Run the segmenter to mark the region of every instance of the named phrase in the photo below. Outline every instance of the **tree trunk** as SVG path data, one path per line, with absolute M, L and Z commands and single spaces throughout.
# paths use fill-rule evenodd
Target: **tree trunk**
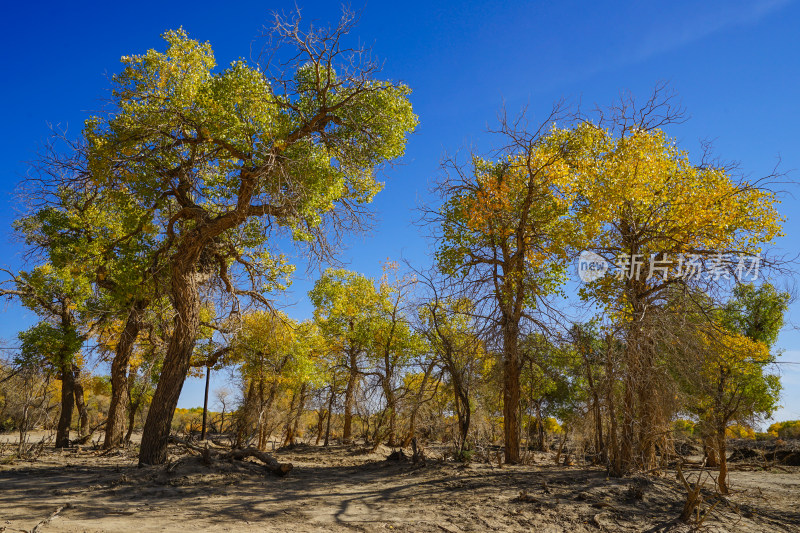
M 592 399 L 592 409 L 595 425 L 595 446 L 596 460 L 599 459 L 601 463 L 606 463 L 606 456 L 603 435 L 603 430 L 600 401 L 598 392 L 594 382 L 594 378 L 591 366 L 588 357 L 584 356 L 587 380 Z
M 466 446 L 471 422 L 471 408 L 468 400 L 461 399 L 462 405 L 458 415 L 459 423 L 459 451 L 463 452 Z
M 594 402 L 595 432 L 595 442 L 596 452 L 599 456 L 599 462 L 605 464 L 606 462 L 606 456 L 605 443 L 603 433 L 603 427 L 601 411 L 599 400 L 599 398 L 595 393 Z
M 62 382 L 61 391 L 61 410 L 57 428 L 55 447 L 58 448 L 68 447 L 70 443 L 70 427 L 75 403 L 74 392 L 74 374 L 70 363 L 63 363 L 60 373 L 60 377 Z
M 194 265 L 196 261 L 185 261 L 173 266 L 171 284 L 172 303 L 176 313 L 173 330 L 159 380 L 143 430 L 139 464 L 144 465 L 156 465 L 165 463 L 167 459 L 167 447 L 171 424 L 184 381 L 190 366 L 190 360 L 195 344 L 200 322 L 200 302 Z
M 263 381 L 259 381 L 259 395 L 261 403 L 260 413 L 258 418 L 259 428 L 259 434 L 258 449 L 265 450 L 273 429 L 277 428 L 277 424 L 271 426 L 267 423 L 271 414 L 273 404 L 278 392 L 279 384 L 278 379 L 273 379 L 271 383 L 266 401 L 263 396 Z
M 518 332 L 515 324 L 505 323 L 504 332 L 503 397 L 504 435 L 505 459 L 506 464 L 516 464 L 520 462 L 520 445 L 519 441 L 520 431 L 519 411 L 520 395 L 520 377 L 521 371 L 518 356 Z
M 634 452 L 636 445 L 637 399 L 637 380 L 639 376 L 638 353 L 638 336 L 635 325 L 631 325 L 628 335 L 628 341 L 624 350 L 624 363 L 623 372 L 624 388 L 622 406 L 622 419 L 619 468 L 618 475 L 628 475 L 634 468 Z
M 283 446 L 287 446 L 294 443 L 294 435 L 293 435 L 295 403 L 298 399 L 299 395 L 297 391 L 293 391 L 288 410 L 288 414 L 286 423 L 285 436 L 283 443 Z
M 352 441 L 352 413 L 354 405 L 354 399 L 358 379 L 357 356 L 355 350 L 350 350 L 349 359 L 350 366 L 347 387 L 345 393 L 344 418 L 343 438 L 343 443 L 348 444 Z
M 331 426 L 332 410 L 335 398 L 335 383 L 331 383 L 331 391 L 328 406 L 327 422 L 326 427 L 324 442 L 324 446 L 326 447 L 329 445 L 329 441 Z
M 80 380 L 80 370 L 77 365 L 73 364 L 74 386 L 74 392 L 76 407 L 79 414 L 79 436 L 85 436 L 89 428 L 89 417 L 85 402 L 84 391 L 83 385 Z
M 728 475 L 726 451 L 726 440 L 725 427 L 724 425 L 718 430 L 717 437 L 717 445 L 719 465 L 718 487 L 721 494 L 726 495 L 729 493 L 728 480 Z
M 18 428 L 18 450 L 19 454 L 22 454 L 24 447 L 26 439 L 27 429 L 27 417 L 28 407 L 26 402 L 23 406 L 22 416 Z
M 254 408 L 256 391 L 255 390 L 255 381 L 251 380 L 248 385 L 244 401 L 235 414 L 236 433 L 233 448 L 239 448 L 243 447 L 245 442 L 252 431 L 253 426 L 252 421 L 252 413 Z
M 454 403 L 456 410 L 459 434 L 458 447 L 459 453 L 464 450 L 468 435 L 471 421 L 471 409 L 469 401 L 469 393 L 462 380 L 462 376 L 453 365 L 452 367 L 451 374 L 451 379 L 454 392 Z
M 718 443 L 715 435 L 708 435 L 703 437 L 703 447 L 706 459 L 705 463 L 707 467 L 715 468 L 719 466 L 719 462 L 717 456 Z
M 327 414 L 327 410 L 323 408 L 319 410 L 317 423 L 316 434 L 315 446 L 318 446 L 322 438 L 322 434 L 325 420 Z
M 124 437 L 124 442 L 130 442 L 131 437 L 133 432 L 135 428 L 135 418 L 139 408 L 141 404 L 141 400 L 136 402 L 128 402 L 129 405 L 128 410 L 128 424 L 127 431 Z
M 419 409 L 421 406 L 422 400 L 427 382 L 435 366 L 435 362 L 431 362 L 426 368 L 425 372 L 421 381 L 420 388 L 417 392 L 412 410 L 410 415 L 409 428 L 409 432 L 408 436 L 403 443 L 403 446 L 408 446 L 416 436 L 416 419 Z
M 645 309 L 638 296 L 644 291 L 638 279 L 629 278 L 625 282 L 625 292 L 632 310 L 631 321 L 627 328 L 627 340 L 624 347 L 623 358 L 622 377 L 624 385 L 624 390 L 622 406 L 622 424 L 620 440 L 620 459 L 618 463 L 619 476 L 628 474 L 634 469 L 635 452 L 637 445 L 641 446 L 642 442 L 637 442 L 636 424 L 644 422 L 641 418 L 642 413 L 637 411 L 637 397 L 641 398 L 642 382 L 642 351 L 641 342 L 643 335 L 640 330 L 642 322 L 645 316 Z M 625 248 L 633 254 L 637 253 L 637 248 L 632 244 L 628 243 Z M 644 369 L 645 373 L 651 369 Z
M 292 430 L 292 438 L 289 444 L 293 445 L 295 443 L 295 439 L 299 430 L 299 425 L 305 406 L 307 393 L 307 383 L 303 383 L 300 390 L 300 393 Z
M 105 431 L 103 449 L 110 449 L 122 445 L 126 410 L 128 401 L 128 371 L 130 359 L 138 336 L 141 329 L 141 314 L 146 305 L 142 300 L 137 300 L 129 312 L 126 322 L 117 344 L 111 366 L 111 397 Z
M 620 446 L 619 475 L 624 475 L 630 472 L 632 468 L 635 433 L 635 406 L 633 385 L 626 380 L 623 401 L 623 406 L 621 440 Z
M 609 436 L 608 441 L 609 449 L 606 454 L 608 460 L 608 470 L 610 475 L 617 477 L 622 477 L 622 460 L 618 438 L 618 424 L 615 394 L 613 384 L 615 382 L 614 361 L 612 354 L 612 339 L 608 335 L 605 340 L 605 360 L 606 378 L 609 384 L 605 389 L 606 395 L 606 402 L 609 424 Z
M 562 434 L 562 438 L 560 443 L 556 454 L 554 460 L 554 464 L 558 465 L 562 454 L 565 443 L 567 439 L 567 433 L 566 428 L 565 428 Z
M 205 440 L 206 436 L 207 424 L 207 419 L 208 403 L 209 391 L 210 377 L 211 367 L 207 365 L 206 369 L 206 373 L 205 388 L 202 421 L 201 440 Z
M 545 436 L 544 426 L 542 417 L 541 406 L 541 400 L 539 400 L 536 405 L 536 422 L 537 440 L 536 447 L 537 451 L 543 452 L 546 451 Z
M 396 445 L 396 403 L 394 391 L 391 384 L 387 383 L 384 388 L 387 404 L 387 409 L 389 417 L 389 427 L 387 437 L 387 445 L 393 447 Z
M 656 385 L 654 378 L 655 366 L 650 342 L 642 342 L 640 346 L 636 375 L 637 395 L 637 422 L 639 426 L 639 432 L 636 455 L 641 463 L 640 465 L 645 471 L 649 471 L 656 466 L 656 436 L 663 431 L 659 426 L 659 414 L 654 393 Z

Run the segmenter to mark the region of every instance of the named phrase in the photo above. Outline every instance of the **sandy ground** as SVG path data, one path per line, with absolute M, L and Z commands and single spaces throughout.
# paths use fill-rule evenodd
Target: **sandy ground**
M 406 531 L 410 532 L 515 531 L 559 532 L 610 531 L 689 531 L 689 527 L 673 520 L 679 515 L 685 492 L 673 476 L 608 479 L 601 468 L 554 466 L 548 454 L 539 455 L 538 464 L 512 467 L 473 463 L 469 465 L 430 459 L 423 466 L 404 461 L 386 461 L 389 450 L 383 447 L 375 453 L 355 447 L 336 446 L 326 449 L 302 445 L 292 450 L 274 452 L 278 460 L 293 462 L 295 469 L 284 479 L 265 474 L 260 465 L 220 462 L 205 467 L 197 457 L 184 456 L 169 473 L 163 466 L 138 468 L 133 451 L 103 455 L 88 448 L 60 452 L 46 451 L 35 460 L 10 460 L 10 456 L 0 457 L 0 531 L 63 531 L 67 532 L 128 531 Z M 733 493 L 718 504 L 703 526 L 709 531 L 800 531 L 800 467 L 782 467 L 765 471 L 732 471 Z M 708 502 L 717 500 L 707 492 Z

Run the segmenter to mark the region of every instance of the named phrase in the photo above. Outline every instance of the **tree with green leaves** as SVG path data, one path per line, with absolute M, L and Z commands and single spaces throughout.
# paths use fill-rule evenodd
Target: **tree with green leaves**
M 299 20 L 276 19 L 273 36 L 291 58 L 288 63 L 253 66 L 239 60 L 217 72 L 211 45 L 191 39 L 182 29 L 164 34 L 168 49 L 123 58 L 124 70 L 113 77 L 112 111 L 86 121 L 90 174 L 97 184 L 127 191 L 151 217 L 147 222 L 157 227 L 167 274 L 166 288 L 176 316 L 162 371 L 144 429 L 140 458 L 142 464 L 164 463 L 171 418 L 189 367 L 200 324 L 200 287 L 213 281 L 235 299 L 243 298 L 269 306 L 264 294 L 282 287 L 292 268 L 275 248 L 281 231 L 324 256 L 332 251 L 327 237 L 364 222 L 364 207 L 382 187 L 375 177 L 375 168 L 403 154 L 406 137 L 416 124 L 405 85 L 373 79 L 377 69 L 362 51 L 345 48 L 343 41 L 354 21 L 346 16 L 338 26 L 302 31 Z
M 410 300 L 416 281 L 412 276 L 398 276 L 397 265 L 391 262 L 384 265 L 384 273 L 378 284 L 377 293 L 375 324 L 373 330 L 372 348 L 368 354 L 379 380 L 386 406 L 385 413 L 388 413 L 388 431 L 386 438 L 388 445 L 395 446 L 398 433 L 397 427 L 399 382 L 400 374 L 407 362 L 425 349 L 425 343 L 411 325 L 410 308 Z
M 528 413 L 527 435 L 530 441 L 532 437 L 536 448 L 544 451 L 546 424 L 548 418 L 554 417 L 561 421 L 562 427 L 566 433 L 580 412 L 585 399 L 586 384 L 580 371 L 580 357 L 572 344 L 568 342 L 556 344 L 541 333 L 532 333 L 525 336 L 520 343 L 522 358 L 522 401 L 523 411 Z
M 325 372 L 324 354 L 326 350 L 323 338 L 315 321 L 306 320 L 297 324 L 293 346 L 294 362 L 286 376 L 286 386 L 291 395 L 289 403 L 283 442 L 285 446 L 295 445 L 298 435 L 301 419 L 307 403 L 313 392 L 324 384 Z
M 28 449 L 27 435 L 30 430 L 47 424 L 50 419 L 50 414 L 57 409 L 56 391 L 52 381 L 54 374 L 48 364 L 43 366 L 39 360 L 30 360 L 19 357 L 19 353 L 9 356 L 0 358 L 0 430 L 5 431 L 16 429 L 18 433 L 17 454 L 23 456 Z
M 144 318 L 148 307 L 152 302 L 164 303 L 155 274 L 161 271 L 158 234 L 156 228 L 149 219 L 151 215 L 130 194 L 126 188 L 103 186 L 94 179 L 89 162 L 88 144 L 72 142 L 62 133 L 54 132 L 50 142 L 35 161 L 23 187 L 23 197 L 29 212 L 15 222 L 15 229 L 23 235 L 31 255 L 45 255 L 56 266 L 63 269 L 78 270 L 94 285 L 94 300 L 90 312 L 93 319 L 102 324 L 102 345 L 114 355 L 111 361 L 111 399 L 106 426 L 104 448 L 122 445 L 127 399 L 127 375 L 132 354 L 139 334 L 145 327 Z
M 83 320 L 91 294 L 91 284 L 77 269 L 59 269 L 47 262 L 28 272 L 15 273 L 5 270 L 13 287 L 0 290 L 0 294 L 18 297 L 24 306 L 32 310 L 41 317 L 41 321 L 19 335 L 21 343 L 20 365 L 41 365 L 54 370 L 61 382 L 61 412 L 57 427 L 55 447 L 65 447 L 70 445 L 70 429 L 75 402 L 75 378 L 79 371 L 79 352 L 89 333 L 90 325 Z
M 687 400 L 688 411 L 698 417 L 702 434 L 711 441 L 719 465 L 718 488 L 724 494 L 728 492 L 726 432 L 732 423 L 751 423 L 761 417 L 769 417 L 777 407 L 781 387 L 779 377 L 768 372 L 777 355 L 771 351 L 784 321 L 784 314 L 788 308 L 789 294 L 777 291 L 769 282 L 759 286 L 747 284 L 735 286 L 731 300 L 718 312 L 714 323 L 698 330 L 695 348 L 689 356 L 694 372 L 678 372 Z
M 604 400 L 608 395 L 608 389 L 612 387 L 608 380 L 608 374 L 604 359 L 605 346 L 595 322 L 575 323 L 570 329 L 568 337 L 568 345 L 561 350 L 568 350 L 573 352 L 574 359 L 577 363 L 577 370 L 576 374 L 582 378 L 582 383 L 588 402 L 588 410 L 591 414 L 593 424 L 593 443 L 595 455 L 594 460 L 606 464 L 607 460 L 606 439 L 604 438 L 603 419 Z
M 297 323 L 281 312 L 255 311 L 243 315 L 239 326 L 230 341 L 229 350 L 223 357 L 223 365 L 237 365 L 241 378 L 244 400 L 237 413 L 236 444 L 242 446 L 255 435 L 257 440 L 256 446 L 263 450 L 278 423 L 273 407 L 281 392 L 286 391 L 293 382 L 290 375 L 306 372 L 309 366 L 297 341 Z
M 337 355 L 337 366 L 346 370 L 346 387 L 344 393 L 344 425 L 342 438 L 344 442 L 350 442 L 352 438 L 352 421 L 356 393 L 362 379 L 368 355 L 373 352 L 374 347 L 380 297 L 372 280 L 360 274 L 340 269 L 327 269 L 309 293 L 309 297 L 315 308 L 314 317 L 330 351 Z

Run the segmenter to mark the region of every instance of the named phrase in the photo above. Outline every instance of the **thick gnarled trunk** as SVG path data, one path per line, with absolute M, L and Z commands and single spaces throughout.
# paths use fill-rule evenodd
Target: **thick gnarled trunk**
M 641 425 L 643 413 L 642 406 L 645 398 L 642 384 L 643 374 L 652 370 L 645 367 L 645 355 L 642 348 L 644 337 L 641 326 L 645 316 L 645 308 L 641 303 L 638 296 L 643 290 L 639 284 L 638 280 L 627 279 L 626 295 L 630 301 L 631 311 L 631 321 L 628 326 L 627 339 L 623 354 L 623 378 L 624 388 L 622 406 L 622 425 L 620 439 L 620 455 L 615 474 L 620 476 L 630 474 L 636 466 L 637 451 L 642 451 L 649 436 L 647 429 Z M 637 422 L 640 426 L 637 433 Z
M 194 265 L 197 260 L 186 260 L 173 266 L 171 281 L 171 294 L 176 315 L 174 321 L 174 326 L 159 380 L 144 427 L 138 464 L 145 465 L 156 465 L 165 463 L 167 459 L 167 445 L 173 416 L 189 367 L 199 328 L 201 308 Z
M 243 404 L 236 413 L 236 430 L 233 448 L 240 448 L 244 447 L 245 443 L 255 429 L 256 423 L 254 413 L 256 409 L 255 403 L 256 401 L 256 384 L 255 380 L 250 380 L 244 400 Z

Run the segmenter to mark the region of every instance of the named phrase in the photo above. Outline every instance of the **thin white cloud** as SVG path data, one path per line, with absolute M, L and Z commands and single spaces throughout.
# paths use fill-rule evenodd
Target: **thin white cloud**
M 554 81 L 554 85 L 579 82 L 603 72 L 629 66 L 646 61 L 656 56 L 682 48 L 717 33 L 734 28 L 753 24 L 791 4 L 795 0 L 762 0 L 751 2 L 729 2 L 716 9 L 707 8 L 701 12 L 694 4 L 690 12 L 680 13 L 664 21 L 654 22 L 652 26 L 640 28 L 638 34 L 631 36 L 633 40 L 624 43 L 624 51 L 610 54 L 606 61 L 595 61 L 591 66 L 575 69 L 571 74 Z
M 682 19 L 681 25 L 676 27 L 662 28 L 649 34 L 637 48 L 637 52 L 623 62 L 628 63 L 643 61 L 653 56 L 683 47 L 716 33 L 739 26 L 755 24 L 765 17 L 781 9 L 790 4 L 792 0 L 762 0 L 762 1 L 730 6 L 725 9 L 711 12 L 705 12 L 698 16 L 688 13 Z

